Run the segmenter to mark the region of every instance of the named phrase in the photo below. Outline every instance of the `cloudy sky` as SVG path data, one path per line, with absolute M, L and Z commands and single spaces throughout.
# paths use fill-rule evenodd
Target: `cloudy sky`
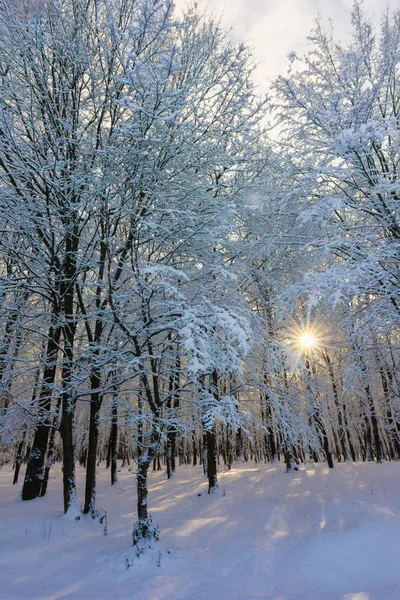
M 207 6 L 207 10 L 219 16 L 223 10 L 226 26 L 233 26 L 239 38 L 244 38 L 254 47 L 256 60 L 260 63 L 258 76 L 261 84 L 267 86 L 267 81 L 286 71 L 287 65 L 287 56 L 292 50 L 301 53 L 306 47 L 306 38 L 312 27 L 316 17 L 319 13 L 323 20 L 333 19 L 337 36 L 341 39 L 345 38 L 350 29 L 350 14 L 353 0 L 206 0 L 202 5 Z M 364 0 L 365 10 L 371 17 L 374 23 L 379 23 L 380 15 L 385 9 L 387 3 L 392 8 L 399 5 L 399 0 Z M 186 4 L 186 0 L 174 0 L 179 11 Z

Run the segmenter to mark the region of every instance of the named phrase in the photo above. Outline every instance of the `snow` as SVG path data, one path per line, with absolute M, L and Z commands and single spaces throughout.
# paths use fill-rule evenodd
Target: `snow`
M 209 496 L 201 468 L 181 467 L 169 482 L 163 472 L 151 473 L 149 503 L 154 523 L 161 527 L 160 542 L 140 555 L 131 545 L 135 500 L 134 470 L 120 470 L 117 485 L 109 486 L 109 472 L 100 467 L 98 478 L 98 506 L 107 512 L 107 536 L 103 536 L 104 525 L 87 517 L 72 521 L 62 518 L 62 471 L 54 466 L 46 498 L 23 503 L 18 497 L 19 486 L 12 486 L 11 469 L 0 469 L 0 587 L 2 600 L 112 599 L 147 600 L 244 600 L 257 599 L 286 600 L 397 600 L 400 596 L 400 574 L 397 549 L 400 536 L 400 496 L 399 465 L 395 463 L 338 464 L 331 472 L 325 465 L 303 464 L 297 472 L 287 474 L 283 465 L 257 465 L 253 463 L 241 463 L 219 475 L 219 490 Z M 78 467 L 78 495 L 83 499 L 84 471 Z

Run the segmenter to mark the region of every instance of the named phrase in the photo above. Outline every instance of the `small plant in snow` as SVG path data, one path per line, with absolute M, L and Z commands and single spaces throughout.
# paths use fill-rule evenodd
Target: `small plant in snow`
M 133 562 L 128 558 L 129 557 L 125 555 L 125 564 L 127 571 L 132 565 L 133 567 Z
M 158 566 L 156 567 L 161 567 L 161 563 L 162 553 L 160 549 L 159 551 L 157 561 L 156 565 Z
M 43 519 L 42 524 L 42 528 L 43 536 L 45 540 L 49 541 L 50 539 L 52 529 L 52 525 L 51 522 L 49 526 L 46 525 L 46 522 L 44 518 Z

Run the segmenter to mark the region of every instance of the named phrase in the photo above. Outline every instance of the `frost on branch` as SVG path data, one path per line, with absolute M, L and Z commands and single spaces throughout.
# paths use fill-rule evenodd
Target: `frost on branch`
M 202 305 L 185 310 L 180 320 L 179 332 L 188 361 L 188 371 L 194 375 L 215 370 L 220 374 L 241 373 L 242 369 L 241 361 L 247 354 L 249 350 L 249 340 L 251 336 L 250 322 L 247 317 L 236 313 L 232 309 L 216 306 L 205 301 Z
M 200 403 L 203 413 L 202 421 L 204 429 L 211 432 L 217 421 L 224 426 L 231 426 L 234 431 L 238 431 L 244 424 L 246 417 L 245 413 L 241 410 L 239 401 L 234 397 L 229 395 L 223 395 L 217 401 L 213 394 L 204 392 L 200 399 Z

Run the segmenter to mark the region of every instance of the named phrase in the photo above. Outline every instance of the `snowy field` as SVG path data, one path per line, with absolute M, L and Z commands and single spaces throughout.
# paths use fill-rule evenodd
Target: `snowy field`
M 99 470 L 98 505 L 107 511 L 108 536 L 103 537 L 103 525 L 83 516 L 79 522 L 62 516 L 61 471 L 55 466 L 51 479 L 47 497 L 23 503 L 18 497 L 20 486 L 11 486 L 11 471 L 7 468 L 0 469 L 0 598 L 18 600 L 94 599 L 165 600 L 400 600 L 400 465 L 395 463 L 336 465 L 332 472 L 322 465 L 303 465 L 297 473 L 286 474 L 282 465 L 272 466 L 241 464 L 219 476 L 220 489 L 214 496 L 207 495 L 205 481 L 200 468 L 180 467 L 172 480 L 166 481 L 165 472 L 151 473 L 150 502 L 153 521 L 162 527 L 159 545 L 137 558 L 131 544 L 131 531 L 134 518 L 135 489 L 134 472 L 120 471 L 118 484 L 112 489 L 109 485 L 109 472 Z M 78 469 L 80 499 L 83 498 L 84 470 Z

